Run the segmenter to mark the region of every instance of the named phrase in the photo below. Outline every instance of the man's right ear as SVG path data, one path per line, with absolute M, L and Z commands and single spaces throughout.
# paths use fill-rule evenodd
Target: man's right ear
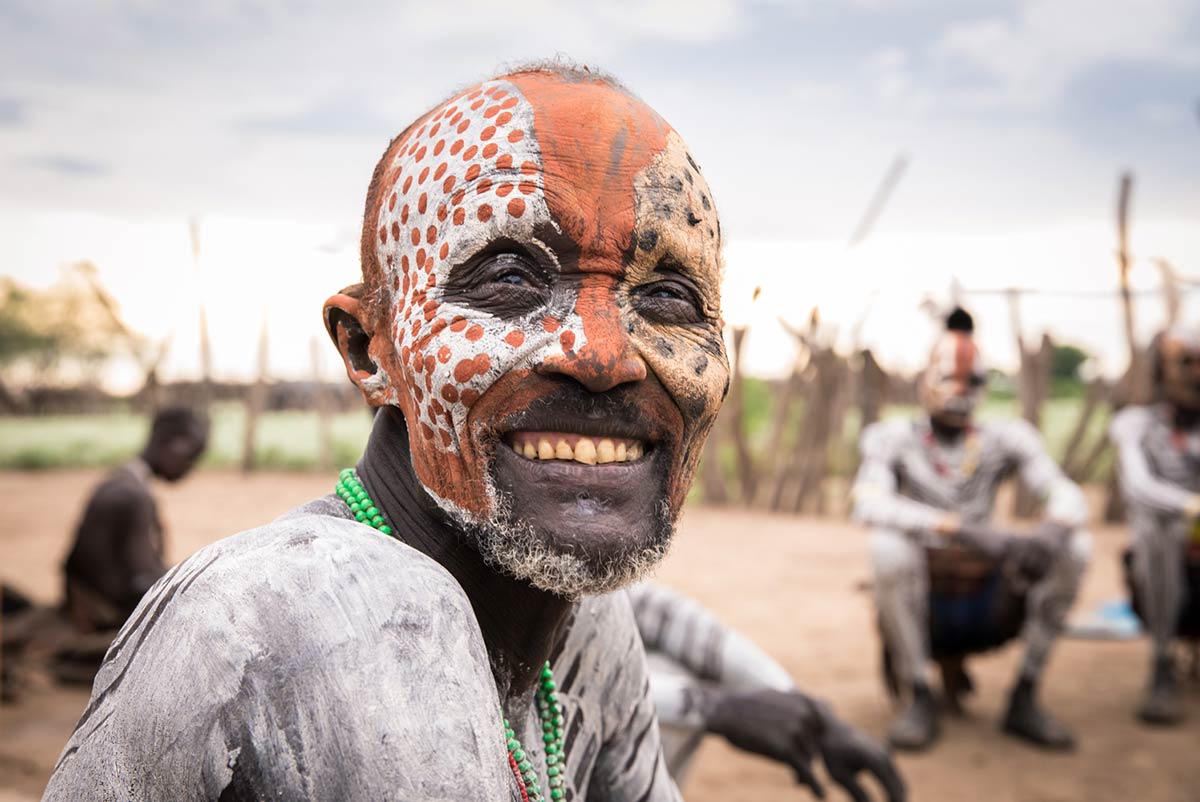
M 359 299 L 352 294 L 352 287 L 333 295 L 324 303 L 323 316 L 326 329 L 341 354 L 349 379 L 357 386 L 368 404 L 372 406 L 380 406 L 394 402 L 394 394 L 388 374 L 380 365 L 373 351 L 371 334 L 361 321 L 362 309 Z

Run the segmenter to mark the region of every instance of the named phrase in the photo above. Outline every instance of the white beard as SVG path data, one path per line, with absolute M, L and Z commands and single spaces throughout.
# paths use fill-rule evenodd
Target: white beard
M 458 520 L 466 533 L 487 563 L 503 573 L 528 582 L 536 588 L 573 601 L 585 596 L 603 594 L 624 588 L 649 574 L 667 554 L 674 530 L 674 521 L 665 498 L 659 506 L 656 524 L 656 535 L 650 543 L 636 545 L 602 560 L 590 559 L 573 552 L 557 549 L 528 522 L 513 520 L 505 499 L 489 487 L 494 513 L 486 520 Z

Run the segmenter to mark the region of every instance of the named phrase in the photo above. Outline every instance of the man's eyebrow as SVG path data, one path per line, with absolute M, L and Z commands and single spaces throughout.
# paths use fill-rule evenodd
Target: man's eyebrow
M 703 283 L 701 279 L 702 269 L 698 266 L 678 258 L 672 251 L 669 250 L 658 259 L 649 274 L 660 273 L 674 274 L 699 286 Z

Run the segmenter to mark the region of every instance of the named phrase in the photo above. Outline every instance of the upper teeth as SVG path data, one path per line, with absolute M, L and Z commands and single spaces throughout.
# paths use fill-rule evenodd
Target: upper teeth
M 639 441 L 620 438 L 595 438 L 584 436 L 531 435 L 524 433 L 518 433 L 513 436 L 512 445 L 514 452 L 529 459 L 540 460 L 570 460 L 590 465 L 638 460 L 644 453 L 643 444 Z

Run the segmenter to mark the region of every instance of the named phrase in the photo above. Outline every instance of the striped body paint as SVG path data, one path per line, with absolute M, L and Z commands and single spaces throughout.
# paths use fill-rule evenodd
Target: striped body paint
M 550 390 L 547 374 L 567 375 L 594 393 L 654 377 L 675 404 L 662 426 L 676 430 L 672 503 L 681 503 L 727 384 L 728 368 L 720 328 L 720 228 L 709 190 L 678 135 L 648 106 L 606 81 L 534 71 L 483 82 L 430 111 L 390 145 L 378 168 L 364 219 L 363 271 L 375 374 L 356 378 L 371 403 L 399 405 L 407 420 L 417 476 L 444 508 L 473 517 L 485 516 L 495 503 L 486 466 L 500 421 Z M 537 255 L 560 280 L 544 304 L 518 315 L 500 315 L 454 290 L 461 274 L 495 248 L 512 246 Z M 658 324 L 633 310 L 630 296 L 661 273 L 664 267 L 687 276 L 696 289 L 698 319 L 687 326 Z

